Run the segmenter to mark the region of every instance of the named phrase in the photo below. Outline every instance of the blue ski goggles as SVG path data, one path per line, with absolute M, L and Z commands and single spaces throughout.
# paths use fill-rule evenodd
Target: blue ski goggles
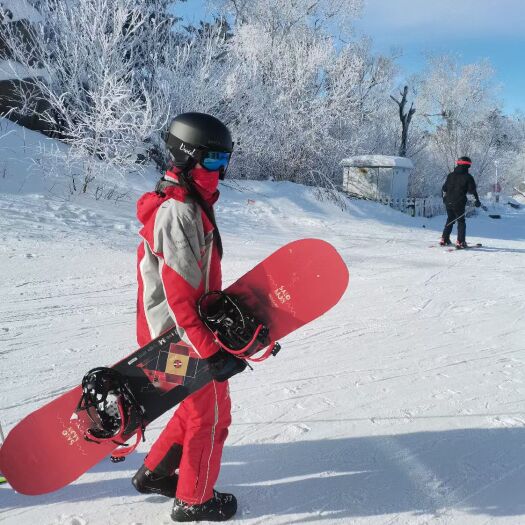
M 231 156 L 231 152 L 207 151 L 202 157 L 199 162 L 206 170 L 211 171 L 218 171 L 222 169 L 225 171 L 230 161 Z

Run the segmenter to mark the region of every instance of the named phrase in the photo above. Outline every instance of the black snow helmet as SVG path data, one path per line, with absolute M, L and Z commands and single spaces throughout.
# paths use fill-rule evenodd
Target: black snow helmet
M 166 141 L 166 145 L 172 156 L 175 166 L 182 168 L 189 167 L 192 162 L 199 162 L 209 152 L 218 152 L 233 153 L 233 143 L 230 131 L 221 121 L 209 114 L 193 112 L 179 114 L 171 122 Z

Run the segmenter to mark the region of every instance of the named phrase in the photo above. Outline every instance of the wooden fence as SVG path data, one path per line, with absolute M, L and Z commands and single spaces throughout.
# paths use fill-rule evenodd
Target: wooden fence
M 442 200 L 438 197 L 418 198 L 412 198 L 396 199 L 388 197 L 377 198 L 377 202 L 413 216 L 430 217 L 446 214 L 446 210 Z

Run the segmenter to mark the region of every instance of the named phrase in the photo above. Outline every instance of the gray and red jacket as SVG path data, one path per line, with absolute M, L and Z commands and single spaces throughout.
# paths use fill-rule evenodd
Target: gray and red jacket
M 222 282 L 221 263 L 213 233 L 214 227 L 199 205 L 187 196 L 186 190 L 176 184 L 165 188 L 162 193 L 150 192 L 143 195 L 137 203 L 137 217 L 143 226 L 139 233 L 143 240 L 138 248 L 138 259 L 137 338 L 139 346 L 143 346 L 162 333 L 176 325 L 181 339 L 192 347 L 200 357 L 207 358 L 219 349 L 213 335 L 197 316 L 196 303 L 202 294 L 211 290 L 220 290 Z M 204 197 L 211 206 L 216 199 L 218 194 L 205 193 Z

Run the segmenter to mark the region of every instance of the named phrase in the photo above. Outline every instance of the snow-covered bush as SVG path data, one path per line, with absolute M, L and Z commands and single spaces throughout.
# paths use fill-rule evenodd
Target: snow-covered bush
M 39 115 L 70 148 L 67 161 L 75 175 L 75 187 L 83 192 L 107 168 L 108 174 L 135 168 L 137 160 L 152 160 L 162 169 L 167 162 L 162 136 L 171 117 L 183 111 L 206 111 L 224 120 L 232 130 L 236 144 L 230 177 L 287 180 L 331 188 L 341 184 L 341 158 L 362 154 L 406 154 L 416 166 L 411 184 L 413 195 L 422 196 L 438 193 L 443 178 L 460 155 L 471 155 L 482 188 L 490 179 L 497 159 L 503 176 L 524 150 L 524 141 L 519 139 L 519 124 L 501 112 L 492 69 L 487 62 L 462 65 L 453 57 L 432 58 L 424 75 L 395 84 L 401 77 L 394 58 L 373 54 L 370 41 L 354 37 L 351 25 L 361 9 L 361 0 L 251 0 L 220 0 L 222 17 L 190 29 L 176 23 L 177 4 L 166 0 L 38 0 L 39 14 L 29 28 L 33 46 L 29 49 L 16 33 L 8 28 L 3 36 L 10 49 L 15 79 L 29 70 L 35 72 L 34 89 L 19 89 L 27 112 L 32 112 L 43 99 L 50 108 Z M 399 88 L 411 98 L 406 107 L 414 106 L 404 148 L 401 143 Z
M 156 73 L 167 50 L 165 44 L 171 39 L 169 27 L 165 27 L 165 19 L 152 17 L 155 6 L 161 6 L 161 0 L 76 0 L 69 2 L 58 0 L 42 0 L 39 7 L 42 21 L 29 28 L 32 45 L 29 52 L 17 32 L 9 30 L 4 37 L 16 62 L 28 67 L 36 65 L 45 73 L 33 80 L 39 97 L 32 97 L 25 91 L 26 111 L 32 111 L 41 96 L 50 107 L 40 118 L 69 146 L 69 164 L 81 170 L 83 178 L 78 190 L 84 192 L 105 165 L 112 172 L 129 170 L 137 160 L 137 152 L 141 152 L 145 141 L 164 126 L 169 110 L 169 88 Z M 93 159 L 103 159 L 104 163 L 95 163 Z
M 359 150 L 373 138 L 367 136 L 378 107 L 375 96 L 390 83 L 392 68 L 388 59 L 371 59 L 367 44 L 361 41 L 339 46 L 330 32 L 334 21 L 343 13 L 347 22 L 354 18 L 360 3 L 353 1 L 295 2 L 262 0 L 248 3 L 226 2 L 235 21 L 228 56 L 232 68 L 225 86 L 232 101 L 233 125 L 239 141 L 232 170 L 238 176 L 250 178 L 267 178 L 307 183 L 338 182 L 341 176 L 339 162 L 344 155 Z

